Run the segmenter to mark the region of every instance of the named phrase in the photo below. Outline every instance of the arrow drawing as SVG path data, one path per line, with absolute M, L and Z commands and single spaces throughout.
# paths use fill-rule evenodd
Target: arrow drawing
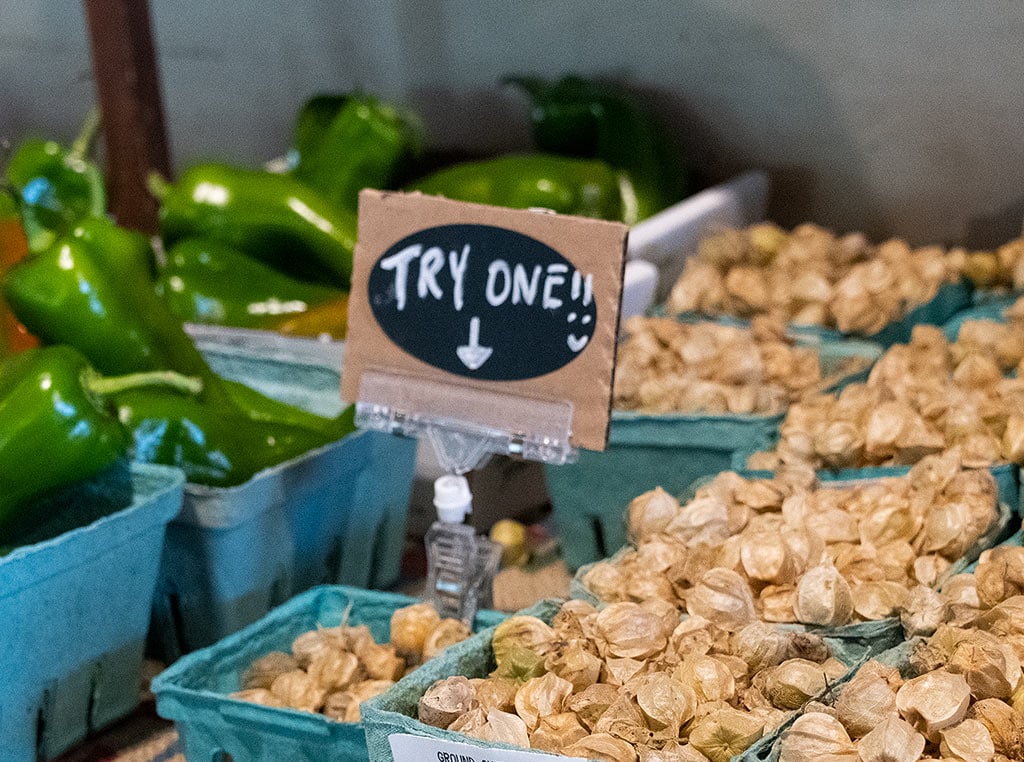
M 480 317 L 472 317 L 470 323 L 469 337 L 468 344 L 457 347 L 457 356 L 469 370 L 477 370 L 488 360 L 494 350 L 490 347 L 484 347 L 479 344 Z

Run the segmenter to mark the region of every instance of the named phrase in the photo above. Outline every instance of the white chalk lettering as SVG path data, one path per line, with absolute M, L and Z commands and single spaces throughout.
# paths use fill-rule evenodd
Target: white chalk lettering
M 470 272 L 470 243 L 451 249 L 421 244 L 412 244 L 381 260 L 378 267 L 393 274 L 394 306 L 400 311 L 405 310 L 410 298 L 422 300 L 446 300 L 450 296 L 453 309 L 459 313 L 466 307 L 468 295 L 470 305 L 478 295 L 466 293 L 479 288 L 479 268 L 487 259 L 480 261 L 478 253 L 473 261 L 478 265 Z M 499 307 L 509 304 L 527 307 L 539 306 L 548 311 L 567 309 L 569 323 L 575 322 L 593 301 L 593 275 L 585 275 L 566 262 L 555 262 L 547 265 L 512 263 L 502 257 L 489 261 L 483 295 L 488 306 Z M 412 291 L 412 280 L 415 276 L 415 292 Z M 414 260 L 418 260 L 418 270 L 414 270 Z
M 525 267 L 518 263 L 513 270 L 512 304 L 524 303 L 531 307 L 535 300 L 542 270 L 542 265 L 535 265 L 532 275 L 528 277 Z
M 449 252 L 449 268 L 454 284 L 453 297 L 453 301 L 456 311 L 461 311 L 463 307 L 464 291 L 464 278 L 468 263 L 468 258 L 470 251 L 470 247 L 468 244 L 463 247 L 460 257 L 456 251 Z
M 512 289 L 512 280 L 508 263 L 504 260 L 493 260 L 488 268 L 488 277 L 485 292 L 485 298 L 490 305 L 496 307 L 501 305 L 507 300 Z M 499 273 L 502 279 L 502 289 L 500 293 L 496 291 L 496 285 Z
M 548 265 L 544 285 L 542 303 L 543 308 L 552 310 L 557 309 L 562 306 L 563 300 L 552 295 L 553 288 L 565 284 L 566 280 L 563 274 L 568 272 L 568 266 L 560 263 Z
M 408 277 L 409 262 L 420 256 L 423 247 L 419 244 L 415 244 L 401 250 L 395 254 L 380 261 L 380 267 L 384 270 L 395 270 L 394 284 L 398 311 L 403 310 L 406 302 L 406 292 Z
M 442 299 L 443 292 L 436 280 L 437 273 L 443 269 L 445 261 L 444 251 L 437 247 L 431 247 L 424 252 L 420 261 L 420 268 L 417 283 L 417 294 L 420 299 L 426 298 L 428 292 L 436 299 Z

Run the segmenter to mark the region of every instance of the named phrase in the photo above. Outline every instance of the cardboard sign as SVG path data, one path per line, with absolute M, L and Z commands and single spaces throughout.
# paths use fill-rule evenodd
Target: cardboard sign
M 627 227 L 618 223 L 457 202 L 436 197 L 365 190 L 360 196 L 359 235 L 352 277 L 343 397 L 358 400 L 360 376 L 368 370 L 389 372 L 528 398 L 572 403 L 572 445 L 604 450 L 609 420 Z

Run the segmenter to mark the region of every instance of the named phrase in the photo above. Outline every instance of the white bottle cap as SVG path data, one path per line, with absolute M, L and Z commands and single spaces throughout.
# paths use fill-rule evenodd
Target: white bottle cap
M 467 479 L 463 476 L 457 475 L 444 475 L 435 480 L 434 489 L 434 502 L 440 521 L 447 523 L 462 523 L 466 515 L 471 512 L 472 497 Z

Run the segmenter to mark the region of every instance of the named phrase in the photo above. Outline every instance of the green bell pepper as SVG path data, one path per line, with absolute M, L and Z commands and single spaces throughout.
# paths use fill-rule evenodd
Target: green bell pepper
M 115 400 L 119 419 L 132 434 L 135 461 L 172 465 L 183 470 L 189 483 L 220 487 L 236 486 L 247 481 L 260 471 L 298 456 L 324 444 L 323 439 L 307 429 L 280 423 L 258 423 L 243 415 L 215 409 L 195 397 L 171 390 L 154 391 L 142 390 L 116 395 Z
M 20 144 L 9 159 L 6 169 L 6 181 L 17 193 L 21 201 L 21 215 L 31 251 L 39 251 L 51 245 L 53 241 L 80 219 L 105 215 L 107 200 L 102 172 L 88 157 L 94 137 L 99 127 L 100 118 L 98 109 L 93 109 L 87 117 L 81 133 L 68 149 L 55 141 L 30 138 Z
M 219 164 L 201 164 L 187 170 L 176 184 L 170 185 L 157 176 L 151 176 L 151 189 L 161 202 L 160 221 L 165 245 L 170 246 L 185 238 L 196 237 L 229 245 L 294 276 L 320 281 L 341 288 L 347 288 L 351 275 L 357 221 L 354 213 L 336 208 L 318 193 L 291 175 L 241 169 Z
M 357 94 L 349 97 L 317 140 L 299 152 L 295 175 L 340 208 L 357 211 L 359 192 L 364 188 L 386 189 L 391 187 L 403 164 L 421 151 L 423 139 L 421 127 L 413 118 L 369 95 Z M 311 128 L 306 125 L 307 136 Z
M 559 213 L 605 219 L 626 221 L 632 191 L 623 176 L 603 162 L 539 154 L 511 155 L 480 161 L 462 163 L 436 172 L 409 185 L 407 189 L 457 200 L 515 208 L 547 208 Z
M 156 280 L 155 290 L 179 319 L 188 322 L 263 329 L 272 328 L 290 316 L 306 312 L 310 307 L 340 298 L 344 291 L 292 278 L 224 244 L 198 239 L 182 239 L 167 252 L 166 263 Z
M 50 248 L 12 267 L 3 278 L 3 293 L 13 313 L 38 338 L 48 344 L 68 344 L 81 351 L 100 372 L 113 375 L 155 370 L 171 370 L 201 379 L 203 402 L 241 414 L 253 420 L 303 426 L 321 437 L 323 444 L 349 432 L 337 419 L 328 419 L 271 399 L 243 385 L 222 379 L 213 372 L 177 319 L 156 294 L 146 276 L 148 256 L 143 237 L 99 220 L 82 224 Z
M 687 174 L 679 150 L 674 147 L 663 127 L 622 88 L 570 75 L 554 82 L 532 77 L 508 77 L 505 81 L 521 88 L 532 100 L 531 117 L 534 141 L 538 150 L 562 155 L 600 159 L 628 174 L 636 193 L 636 219 L 641 221 L 685 197 L 688 190 Z

